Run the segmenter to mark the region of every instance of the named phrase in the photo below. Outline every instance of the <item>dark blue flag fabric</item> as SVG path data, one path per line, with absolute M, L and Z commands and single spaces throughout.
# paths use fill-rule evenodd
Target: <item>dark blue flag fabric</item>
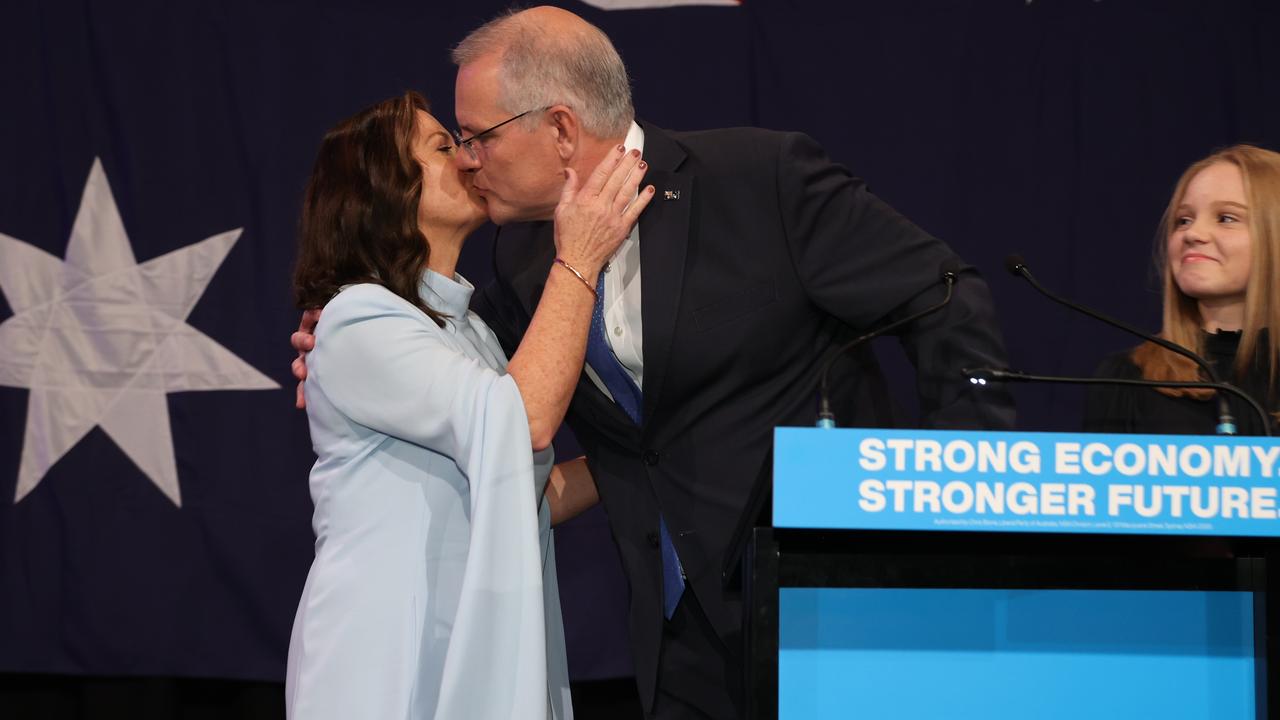
M 505 6 L 500 2 L 230 0 L 225 2 L 10 0 L 0 5 L 0 623 L 0 672 L 175 675 L 280 680 L 294 609 L 313 553 L 307 475 L 312 458 L 304 413 L 294 410 L 288 336 L 298 323 L 289 281 L 301 192 L 323 131 L 373 101 L 414 88 L 426 94 L 444 125 L 453 126 L 451 44 Z M 706 2 L 561 2 L 604 28 L 631 69 L 638 115 L 673 130 L 750 124 L 808 132 L 892 204 L 988 272 L 1016 365 L 1046 372 L 1087 373 L 1100 356 L 1129 342 L 1050 311 L 999 272 L 1003 254 L 1020 250 L 1045 282 L 1142 325 L 1155 326 L 1158 301 L 1145 277 L 1154 229 L 1173 182 L 1186 164 L 1231 141 L 1280 147 L 1280 12 L 1273 3 L 1101 0 Z M 579 679 L 627 675 L 626 587 L 600 510 L 559 529 L 560 575 L 572 674 Z M 1073 429 L 1080 396 L 1055 389 L 1020 391 L 1021 421 L 1026 429 Z M 478 285 L 488 279 L 491 227 L 472 238 L 459 269 Z

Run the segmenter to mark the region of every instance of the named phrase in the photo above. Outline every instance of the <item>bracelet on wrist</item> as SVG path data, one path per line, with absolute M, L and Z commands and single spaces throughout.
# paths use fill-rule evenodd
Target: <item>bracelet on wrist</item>
M 554 263 L 563 267 L 577 277 L 592 294 L 593 298 L 597 297 L 597 290 L 584 276 L 580 271 L 559 257 L 555 257 Z

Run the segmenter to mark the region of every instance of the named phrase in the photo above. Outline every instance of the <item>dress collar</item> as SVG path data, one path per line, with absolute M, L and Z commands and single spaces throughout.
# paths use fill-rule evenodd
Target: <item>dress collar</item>
M 448 278 L 428 268 L 423 274 L 419 291 L 420 295 L 429 307 L 453 318 L 462 318 L 466 316 L 474 286 L 462 276 L 456 273 L 453 278 Z
M 1204 340 L 1204 346 L 1207 354 L 1217 356 L 1234 356 L 1238 348 L 1242 335 L 1242 331 L 1219 330 L 1215 332 L 1202 331 L 1202 336 Z

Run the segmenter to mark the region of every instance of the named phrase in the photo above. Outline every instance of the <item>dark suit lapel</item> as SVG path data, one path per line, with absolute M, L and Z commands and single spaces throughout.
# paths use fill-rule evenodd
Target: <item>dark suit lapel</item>
M 685 159 L 685 153 L 663 130 L 642 123 L 645 134 L 644 158 L 651 168 L 643 183 L 655 185 L 656 195 L 640 218 L 640 248 L 642 279 L 642 324 L 644 371 L 644 417 L 647 421 L 655 412 L 669 363 L 683 283 L 693 192 L 693 176 L 675 173 Z

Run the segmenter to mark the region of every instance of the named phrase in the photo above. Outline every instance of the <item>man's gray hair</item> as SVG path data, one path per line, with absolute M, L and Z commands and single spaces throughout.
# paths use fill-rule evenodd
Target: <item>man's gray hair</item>
M 571 106 L 587 132 L 604 139 L 626 135 L 634 116 L 629 78 L 622 60 L 607 36 L 595 26 L 586 23 L 583 32 L 554 34 L 512 11 L 494 19 L 467 35 L 452 51 L 452 60 L 459 67 L 494 52 L 501 52 L 499 102 L 513 114 L 560 104 Z M 524 119 L 531 126 L 537 119 L 530 116 Z

